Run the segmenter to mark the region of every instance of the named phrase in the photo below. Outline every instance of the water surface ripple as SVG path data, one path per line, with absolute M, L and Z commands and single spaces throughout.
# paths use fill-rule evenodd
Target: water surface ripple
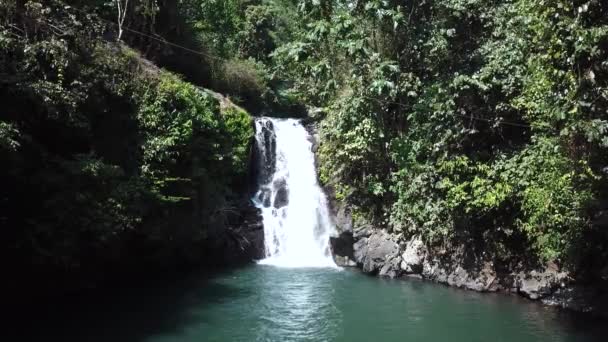
M 190 342 L 213 341 L 376 341 L 525 342 L 531 341 L 578 342 L 605 341 L 607 335 L 602 323 L 589 318 L 561 311 L 511 296 L 470 292 L 419 281 L 384 280 L 366 276 L 354 271 L 325 268 L 282 268 L 264 265 L 254 265 L 212 277 L 194 276 L 162 282 L 149 282 L 139 287 L 89 298 L 81 298 L 30 314 L 25 322 L 15 326 L 18 336 L 3 341 L 71 341 Z

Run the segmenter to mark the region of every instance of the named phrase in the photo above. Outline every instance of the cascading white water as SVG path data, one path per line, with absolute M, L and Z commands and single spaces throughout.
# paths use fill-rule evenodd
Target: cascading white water
M 297 119 L 280 119 L 263 117 L 256 119 L 256 139 L 258 158 L 258 176 L 259 188 L 253 199 L 256 206 L 261 209 L 263 218 L 266 256 L 260 263 L 287 267 L 336 267 L 330 252 L 329 239 L 334 229 L 330 219 L 326 198 L 318 184 L 310 135 Z

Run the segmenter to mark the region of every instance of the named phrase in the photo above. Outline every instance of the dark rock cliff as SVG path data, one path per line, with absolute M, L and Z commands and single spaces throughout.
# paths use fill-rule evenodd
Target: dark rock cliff
M 237 216 L 232 219 L 222 241 L 224 253 L 227 260 L 231 260 L 235 262 L 247 262 L 264 258 L 264 237 L 263 224 L 260 210 L 248 200 L 242 202 Z

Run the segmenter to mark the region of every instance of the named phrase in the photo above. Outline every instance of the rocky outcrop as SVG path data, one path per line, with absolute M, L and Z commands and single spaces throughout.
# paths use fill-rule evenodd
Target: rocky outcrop
M 286 182 L 285 178 L 281 178 L 273 181 L 273 189 L 277 189 L 273 205 L 274 208 L 280 208 L 285 206 L 288 204 L 289 192 Z
M 334 260 L 337 265 L 343 267 L 356 267 L 357 265 L 354 255 L 355 233 L 353 229 L 352 217 L 349 209 L 340 203 L 332 200 L 332 196 L 329 196 L 330 213 L 333 213 L 331 219 L 336 229 L 336 235 L 330 238 L 330 243 Z M 332 192 L 327 189 L 324 190 L 331 193 Z
M 415 236 L 413 239 L 406 243 L 405 250 L 401 256 L 402 260 L 400 266 L 403 271 L 407 274 L 421 274 L 423 269 L 424 261 L 428 252 L 422 240 Z
M 403 277 L 415 277 L 465 289 L 482 292 L 501 292 L 518 294 L 532 300 L 538 300 L 546 304 L 579 311 L 593 312 L 608 318 L 608 293 L 596 287 L 586 287 L 575 284 L 567 272 L 552 263 L 536 268 L 522 268 L 515 271 L 506 271 L 496 266 L 493 262 L 482 257 L 471 257 L 463 246 L 448 246 L 441 249 L 428 247 L 418 236 L 406 240 L 398 235 L 364 225 L 356 227 L 350 227 L 352 233 L 341 235 L 332 242 L 334 253 L 348 250 L 347 243 L 352 243 L 352 261 L 366 273 L 390 278 Z
M 330 244 L 334 260 L 338 266 L 347 267 L 354 267 L 357 265 L 354 259 L 354 239 L 353 235 L 351 231 L 345 231 L 334 237 L 330 237 Z
M 541 299 L 541 302 L 548 305 L 561 307 L 563 308 L 581 312 L 590 312 L 608 319 L 608 293 L 595 287 L 576 285 L 572 286 L 566 286 L 562 288 L 558 288 L 555 292 Z
M 253 205 L 250 201 L 244 201 L 241 205 L 238 216 L 231 219 L 226 230 L 228 236 L 231 242 L 228 252 L 234 258 L 244 261 L 248 261 L 262 259 L 265 253 L 264 240 L 264 232 L 262 219 L 260 210 Z
M 515 287 L 519 293 L 531 299 L 538 299 L 546 297 L 553 294 L 559 288 L 565 288 L 568 277 L 568 273 L 560 271 L 556 265 L 551 263 L 541 270 L 534 270 L 527 272 L 520 272 L 514 276 L 514 281 Z
M 497 291 L 499 287 L 496 282 L 497 276 L 490 263 L 486 262 L 478 267 L 471 268 L 466 266 L 454 259 L 452 260 L 454 263 L 445 264 L 441 259 L 425 259 L 421 275 L 423 278 L 431 280 L 451 286 L 482 292 L 488 292 Z
M 253 192 L 253 188 L 257 188 L 257 184 L 266 184 L 270 182 L 275 171 L 276 139 L 274 139 L 274 126 L 271 120 L 259 121 L 256 128 L 258 137 L 262 140 L 263 148 L 261 148 L 252 140 L 252 145 L 249 164 L 249 180 Z
M 381 230 L 376 230 L 367 237 L 363 237 L 356 241 L 353 247 L 354 253 L 354 258 L 356 263 L 361 266 L 364 272 L 373 274 L 378 273 L 389 276 L 396 276 L 400 274 L 399 246 L 393 236 Z

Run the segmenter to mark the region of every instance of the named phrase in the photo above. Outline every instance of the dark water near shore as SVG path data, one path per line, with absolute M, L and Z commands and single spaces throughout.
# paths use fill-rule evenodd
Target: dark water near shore
M 74 298 L 50 307 L 42 307 L 28 314 L 26 321 L 9 327 L 12 337 L 3 341 L 120 341 L 139 342 L 252 341 L 440 341 L 460 342 L 484 341 L 606 341 L 607 335 L 602 323 L 583 315 L 574 315 L 511 296 L 475 293 L 419 281 L 384 280 L 366 276 L 354 271 L 327 269 L 288 269 L 269 266 L 250 266 L 211 277 L 191 276 L 184 279 L 145 283 L 138 287 L 100 295 L 94 298 Z

